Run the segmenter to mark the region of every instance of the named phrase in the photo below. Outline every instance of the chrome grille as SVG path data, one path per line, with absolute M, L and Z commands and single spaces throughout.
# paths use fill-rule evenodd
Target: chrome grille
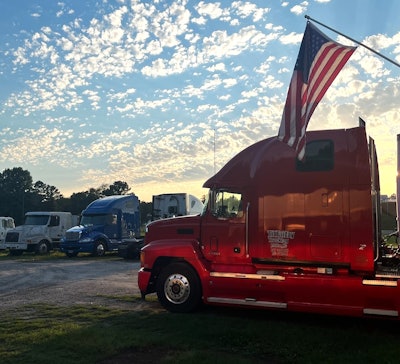
M 66 240 L 69 241 L 78 241 L 80 237 L 80 232 L 73 231 L 69 232 L 67 230 L 66 235 Z
M 5 241 L 8 242 L 18 242 L 19 238 L 19 233 L 17 232 L 8 232 L 6 236 L 6 237 Z

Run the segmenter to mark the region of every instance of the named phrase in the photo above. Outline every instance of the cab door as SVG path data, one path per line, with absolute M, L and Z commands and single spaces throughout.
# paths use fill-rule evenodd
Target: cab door
M 202 222 L 201 233 L 201 240 L 203 248 L 203 252 L 206 259 L 214 263 L 233 264 L 241 262 L 246 255 L 246 212 L 243 208 L 242 194 L 225 190 L 211 191 L 208 206 Z

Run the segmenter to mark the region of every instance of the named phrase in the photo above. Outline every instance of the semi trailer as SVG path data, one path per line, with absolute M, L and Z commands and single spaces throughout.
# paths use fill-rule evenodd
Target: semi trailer
M 202 201 L 198 198 L 190 194 L 186 193 L 165 193 L 167 194 L 152 195 L 152 220 L 181 216 L 189 215 L 193 215 L 200 214 L 204 207 Z

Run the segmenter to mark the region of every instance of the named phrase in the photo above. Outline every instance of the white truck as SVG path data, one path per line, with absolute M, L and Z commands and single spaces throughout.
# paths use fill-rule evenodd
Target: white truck
M 1 216 L 0 219 L 0 250 L 1 250 L 5 249 L 4 245 L 5 239 L 6 234 L 8 230 L 15 228 L 15 223 L 13 218 L 11 217 L 7 217 Z
M 196 197 L 190 194 L 186 193 L 173 193 L 167 194 L 153 195 L 152 200 L 153 207 L 152 210 L 152 220 L 155 220 L 173 217 L 191 215 L 195 215 L 200 214 L 203 210 L 204 206 L 202 202 Z
M 5 240 L 4 247 L 10 250 L 10 255 L 21 255 L 24 251 L 29 252 L 34 252 L 38 254 L 46 254 L 51 250 L 58 247 L 61 239 L 65 234 L 66 230 L 77 224 L 78 217 L 73 215 L 69 212 L 44 212 L 26 212 L 24 224 L 8 231 Z

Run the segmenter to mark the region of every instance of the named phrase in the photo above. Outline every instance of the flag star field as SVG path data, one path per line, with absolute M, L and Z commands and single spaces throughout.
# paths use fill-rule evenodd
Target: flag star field
M 319 0 L 297 1 L 265 0 L 243 1 L 166 1 L 112 0 L 86 1 L 17 0 L 0 2 L 0 172 L 7 168 L 22 167 L 30 172 L 33 179 L 57 187 L 64 196 L 118 181 L 126 181 L 141 201 L 151 201 L 152 194 L 184 192 L 200 196 L 205 194 L 202 184 L 239 151 L 258 141 L 278 134 L 287 93 L 307 21 L 303 15 L 308 15 L 400 63 L 400 2 L 392 0 Z M 367 134 L 375 139 L 378 153 L 382 195 L 395 193 L 397 168 L 396 135 L 400 133 L 400 68 L 359 45 L 318 105 L 309 121 L 308 130 L 348 128 L 358 126 L 359 116 L 366 121 Z M 356 45 L 347 39 L 316 24 L 321 31 L 333 40 L 348 46 Z

